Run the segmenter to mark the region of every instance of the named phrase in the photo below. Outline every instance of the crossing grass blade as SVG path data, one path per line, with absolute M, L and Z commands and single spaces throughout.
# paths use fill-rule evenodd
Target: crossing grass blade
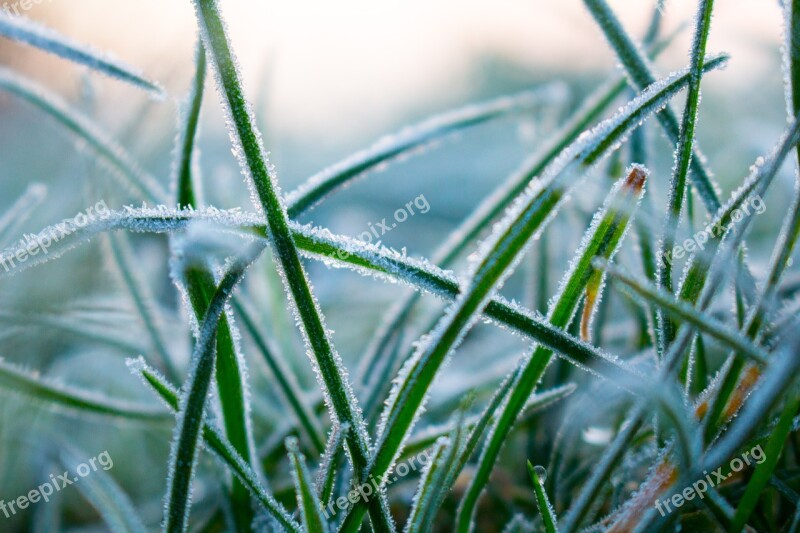
M 203 42 L 217 78 L 219 93 L 228 118 L 231 138 L 236 151 L 239 155 L 242 168 L 266 218 L 272 250 L 286 289 L 295 308 L 305 340 L 313 357 L 313 363 L 324 385 L 326 400 L 333 416 L 340 424 L 347 423 L 351 428 L 347 435 L 349 453 L 357 478 L 363 477 L 369 460 L 369 441 L 363 418 L 343 367 L 342 360 L 334 348 L 314 297 L 289 228 L 287 212 L 281 200 L 274 172 L 268 164 L 264 147 L 245 96 L 217 0 L 194 0 Z M 390 531 L 394 529 L 384 494 L 380 493 L 378 498 L 372 500 L 371 509 L 372 525 L 381 531 Z
M 219 428 L 205 421 L 202 430 L 202 436 L 204 443 L 219 459 L 247 488 L 254 499 L 259 502 L 275 521 L 288 531 L 295 532 L 301 532 L 300 526 L 293 521 L 288 513 L 266 490 L 262 485 L 257 475 L 232 446 Z M 146 385 L 154 391 L 171 411 L 177 414 L 180 406 L 180 393 L 173 385 L 156 370 L 148 366 L 143 358 L 128 360 L 128 365 L 132 372 L 142 378 Z
M 4 10 L 0 15 L 0 35 L 35 47 L 47 52 L 102 73 L 130 84 L 146 91 L 152 96 L 159 98 L 164 98 L 164 91 L 159 85 L 144 78 L 136 69 L 113 58 L 106 53 L 97 51 L 85 45 L 77 43 L 66 37 L 42 25 L 23 17 L 11 15 Z
M 625 30 L 605 0 L 584 0 L 584 3 L 606 37 L 626 71 L 635 89 L 642 90 L 656 82 L 656 77 L 649 61 Z M 717 211 L 720 206 L 716 186 L 712 180 L 711 174 L 703 165 L 704 160 L 695 147 L 695 151 L 691 158 L 692 183 L 703 201 L 708 212 L 712 213 Z M 677 146 L 680 139 L 680 129 L 678 121 L 673 111 L 668 105 L 657 116 L 658 120 L 671 142 Z M 701 41 L 704 47 L 705 39 Z

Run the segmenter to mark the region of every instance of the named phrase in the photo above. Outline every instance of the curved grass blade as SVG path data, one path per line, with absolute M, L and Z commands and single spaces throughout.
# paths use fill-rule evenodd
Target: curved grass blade
M 584 0 L 584 3 L 604 33 L 626 71 L 636 89 L 643 90 L 657 81 L 650 62 L 626 32 L 617 18 L 605 0 Z M 703 163 L 704 159 L 695 148 L 691 158 L 692 180 L 693 184 L 709 212 L 712 213 L 718 210 L 721 204 L 718 198 L 717 189 Z M 681 135 L 677 118 L 670 107 L 666 106 L 657 117 L 665 132 L 671 141 L 677 145 Z
M 533 485 L 538 508 L 541 515 L 546 533 L 557 533 L 557 519 L 554 511 L 550 503 L 544 488 L 544 480 L 537 470 L 528 459 L 527 464 L 528 471 Z M 543 468 L 541 473 L 546 473 Z
M 163 334 L 158 324 L 157 312 L 153 298 L 146 286 L 139 277 L 134 268 L 130 245 L 125 234 L 117 235 L 108 233 L 113 259 L 149 336 L 152 347 L 158 355 L 161 362 L 169 377 L 176 379 L 178 374 L 171 357 L 167 349 Z
M 552 83 L 539 88 L 466 106 L 437 115 L 382 138 L 370 147 L 348 158 L 325 169 L 308 179 L 296 190 L 290 193 L 286 199 L 288 216 L 293 219 L 310 210 L 334 190 L 362 175 L 366 172 L 434 141 L 465 129 L 506 117 L 541 106 L 563 101 L 566 96 L 566 87 L 561 83 Z
M 143 78 L 141 74 L 134 68 L 112 58 L 106 53 L 94 50 L 87 46 L 76 42 L 24 17 L 10 15 L 4 12 L 0 12 L 0 35 L 35 47 L 78 64 L 82 65 L 145 90 L 152 96 L 163 99 L 164 91 L 159 85 Z
M 236 477 L 247 487 L 254 499 L 258 501 L 270 514 L 275 521 L 288 531 L 298 533 L 302 530 L 291 518 L 284 508 L 266 491 L 258 477 L 249 465 L 245 462 L 218 428 L 204 421 L 202 435 L 205 444 Z M 180 402 L 179 391 L 173 386 L 156 370 L 149 367 L 143 358 L 128 360 L 128 365 L 132 372 L 140 376 L 148 387 L 152 389 L 174 413 L 178 413 Z
M 690 65 L 691 77 L 687 91 L 687 98 L 680 128 L 675 158 L 675 164 L 670 182 L 668 206 L 659 250 L 661 255 L 674 248 L 676 235 L 681 216 L 686 190 L 686 184 L 690 164 L 693 158 L 695 130 L 698 114 L 702 68 L 710 28 L 713 0 L 701 0 L 698 9 L 696 26 L 690 54 Z M 662 355 L 674 337 L 674 329 L 672 323 L 664 317 L 665 310 L 660 306 L 656 311 L 657 321 L 660 331 L 657 336 L 660 343 L 659 350 Z M 658 287 L 669 293 L 673 292 L 672 269 L 672 262 L 659 261 L 657 265 Z
M 109 465 L 102 464 L 102 468 L 97 468 L 96 463 L 92 463 L 93 469 L 90 474 L 76 484 L 79 491 L 84 497 L 98 512 L 110 531 L 125 533 L 145 533 L 147 529 L 138 515 L 134 506 L 130 499 L 107 471 L 114 465 L 112 460 Z M 81 458 L 67 446 L 62 443 L 59 447 L 62 465 L 67 469 L 72 469 L 82 462 Z M 108 456 L 108 452 L 102 452 L 99 457 Z
M 294 480 L 296 495 L 303 526 L 307 533 L 324 533 L 328 531 L 326 520 L 322 513 L 322 507 L 312 483 L 310 474 L 306 465 L 304 456 L 300 453 L 298 441 L 294 437 L 290 437 L 285 440 L 292 466 L 292 476 Z
M 181 396 L 180 406 L 170 458 L 169 477 L 166 505 L 166 514 L 163 526 L 164 531 L 169 533 L 186 531 L 190 506 L 191 484 L 196 465 L 207 400 L 216 362 L 216 342 L 218 325 L 225 310 L 225 306 L 235 287 L 243 277 L 249 261 L 239 259 L 229 269 L 221 281 L 205 312 L 184 391 Z
M 9 69 L 0 68 L 0 88 L 22 99 L 50 116 L 68 130 L 84 141 L 123 179 L 126 186 L 135 191 L 148 201 L 164 203 L 167 197 L 166 193 L 158 182 L 138 165 L 124 149 L 104 132 L 90 119 L 71 107 L 59 97 L 48 90 L 21 77 Z
M 637 294 L 673 315 L 691 323 L 699 330 L 708 334 L 729 347 L 739 351 L 756 362 L 762 363 L 766 362 L 769 356 L 764 350 L 755 345 L 746 337 L 736 330 L 732 330 L 714 318 L 675 298 L 670 294 L 641 280 L 636 279 L 618 267 L 599 261 L 595 261 L 596 267 L 604 270 L 613 278 L 623 283 Z
M 643 193 L 647 172 L 641 167 L 634 166 L 609 194 L 604 205 L 596 214 L 576 254 L 569 272 L 565 275 L 557 295 L 552 301 L 548 319 L 554 327 L 567 328 L 575 313 L 585 288 L 598 273 L 592 266 L 593 258 L 600 257 L 611 261 L 625 235 L 634 211 Z M 548 348 L 538 345 L 530 357 L 520 364 L 521 370 L 501 413 L 496 419 L 482 452 L 477 471 L 460 506 L 457 521 L 457 530 L 461 532 L 468 531 L 477 502 L 486 484 L 502 445 L 513 426 L 522 408 L 546 369 L 553 354 Z
M 63 411 L 80 415 L 86 414 L 94 416 L 117 418 L 128 421 L 151 423 L 167 423 L 173 418 L 160 409 L 112 399 L 96 394 L 54 383 L 25 371 L 11 364 L 0 359 L 0 388 L 12 393 L 23 395 L 33 401 L 43 403 Z
M 202 42 L 198 41 L 195 54 L 195 73 L 180 127 L 178 141 L 176 145 L 177 156 L 174 158 L 175 166 L 173 173 L 177 191 L 176 197 L 180 208 L 191 207 L 195 208 L 202 203 L 199 200 L 199 190 L 198 168 L 195 161 L 196 157 L 195 147 L 198 130 L 206 77 L 207 65 L 206 55 Z
M 285 287 L 295 308 L 315 369 L 320 377 L 332 415 L 339 423 L 348 423 L 352 429 L 347 436 L 349 452 L 357 478 L 362 478 L 366 470 L 369 456 L 369 439 L 361 412 L 344 370 L 341 359 L 334 348 L 308 281 L 290 231 L 286 209 L 282 203 L 273 172 L 267 161 L 265 150 L 243 91 L 238 70 L 222 18 L 218 2 L 214 0 L 194 0 L 203 42 L 216 73 L 220 96 L 228 118 L 231 139 L 238 155 L 242 169 L 267 220 L 270 242 L 278 268 L 282 275 Z M 373 526 L 381 531 L 393 531 L 393 527 L 385 496 L 382 492 L 370 503 Z

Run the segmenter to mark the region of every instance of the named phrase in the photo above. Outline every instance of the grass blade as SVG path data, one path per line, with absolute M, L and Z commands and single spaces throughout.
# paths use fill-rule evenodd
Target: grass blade
M 76 42 L 24 17 L 12 16 L 5 12 L 0 12 L 0 35 L 35 47 L 78 64 L 82 65 L 145 90 L 152 96 L 159 98 L 164 98 L 164 90 L 157 84 L 147 80 L 136 69 L 110 57 L 107 53 L 96 51 L 85 45 Z
M 208 396 L 216 362 L 216 341 L 218 324 L 225 310 L 225 306 L 234 288 L 243 277 L 249 262 L 238 260 L 227 272 L 209 303 L 203 319 L 188 378 L 182 395 L 170 460 L 170 473 L 166 504 L 166 514 L 163 526 L 165 532 L 183 533 L 187 529 L 190 506 L 191 483 L 194 475 Z
M 340 424 L 347 423 L 352 427 L 347 436 L 348 448 L 357 477 L 362 478 L 366 470 L 369 453 L 369 443 L 365 425 L 339 356 L 333 346 L 323 322 L 321 313 L 314 298 L 289 228 L 287 212 L 281 201 L 276 181 L 268 164 L 265 150 L 244 94 L 237 68 L 222 19 L 218 2 L 214 0 L 195 0 L 202 38 L 216 73 L 222 103 L 227 112 L 232 140 L 243 170 L 250 183 L 266 217 L 272 249 L 290 299 L 294 305 L 307 344 L 314 359 L 315 368 L 321 379 L 332 414 Z M 382 531 L 390 531 L 394 529 L 384 495 L 379 494 L 380 502 L 372 505 L 373 526 Z
M 636 279 L 618 267 L 599 261 L 594 262 L 597 267 L 603 269 L 613 278 L 623 283 L 637 294 L 674 316 L 692 323 L 699 331 L 703 331 L 729 347 L 739 351 L 743 354 L 757 362 L 763 363 L 767 361 L 768 355 L 764 350 L 756 346 L 746 337 L 739 332 L 731 329 L 711 316 L 698 310 L 682 301 L 676 299 L 670 294 L 641 280 Z
M 50 382 L 42 378 L 29 373 L 7 362 L 0 360 L 0 387 L 10 393 L 23 395 L 33 401 L 45 404 L 58 410 L 81 415 L 85 414 L 96 416 L 117 418 L 128 421 L 151 423 L 168 423 L 172 418 L 160 409 L 113 399 L 96 394 Z
M 301 529 L 291 518 L 288 513 L 264 488 L 255 472 L 240 456 L 218 428 L 204 421 L 202 435 L 205 444 L 220 460 L 248 489 L 253 498 L 259 502 L 275 521 L 288 531 L 299 533 Z M 180 402 L 179 391 L 155 370 L 148 366 L 142 357 L 138 359 L 129 359 L 127 363 L 132 372 L 140 376 L 148 387 L 152 389 L 174 413 L 178 413 Z
M 546 471 L 540 467 L 535 467 L 527 460 L 527 467 L 534 489 L 538 508 L 544 524 L 544 528 L 547 533 L 557 533 L 557 519 L 554 511 L 550 503 L 544 488 L 544 482 L 546 478 Z M 541 471 L 537 471 L 537 468 L 541 468 Z
M 0 68 L 0 88 L 22 99 L 48 115 L 72 133 L 85 142 L 124 180 L 124 185 L 140 194 L 142 198 L 155 203 L 165 203 L 167 196 L 163 188 L 153 177 L 141 168 L 123 148 L 98 127 L 95 123 L 78 111 L 72 108 L 59 97 L 48 90 L 30 81 L 24 79 L 8 69 Z
M 540 88 L 469 105 L 432 117 L 379 140 L 370 147 L 316 174 L 304 182 L 302 186 L 286 196 L 288 216 L 293 219 L 311 209 L 333 191 L 368 171 L 441 138 L 465 129 L 506 117 L 544 105 L 549 105 L 565 99 L 565 88 L 563 84 L 553 83 Z
M 695 129 L 697 120 L 700 97 L 700 88 L 702 76 L 702 69 L 709 32 L 714 0 L 701 0 L 698 9 L 696 26 L 690 54 L 690 65 L 691 77 L 687 91 L 687 99 L 681 124 L 676 152 L 676 160 L 669 188 L 669 203 L 661 241 L 660 250 L 662 257 L 665 251 L 673 250 L 684 201 L 689 167 L 693 157 Z M 660 329 L 658 337 L 660 343 L 659 350 L 663 354 L 669 344 L 674 338 L 674 329 L 671 322 L 664 315 L 665 310 L 659 306 L 657 310 L 657 323 Z M 673 292 L 672 262 L 659 261 L 657 265 L 657 278 L 659 287 L 669 293 Z
M 294 481 L 298 505 L 304 529 L 308 533 L 324 533 L 328 530 L 326 520 L 322 513 L 322 507 L 311 481 L 311 477 L 306 465 L 304 456 L 300 453 L 298 441 L 291 437 L 286 439 L 286 446 L 292 465 L 292 474 Z
M 433 450 L 430 454 L 427 465 L 420 480 L 417 491 L 414 497 L 414 503 L 405 528 L 406 533 L 418 533 L 432 531 L 434 524 L 433 520 L 437 506 L 433 503 L 437 498 L 437 492 L 441 491 L 444 478 L 452 462 L 457 444 L 447 437 L 442 437 L 436 440 Z M 457 423 L 457 432 L 459 427 Z

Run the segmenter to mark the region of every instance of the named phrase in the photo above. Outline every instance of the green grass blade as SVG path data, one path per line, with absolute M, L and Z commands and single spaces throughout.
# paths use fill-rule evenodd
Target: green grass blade
M 306 465 L 305 458 L 300 452 L 298 442 L 294 437 L 286 438 L 286 446 L 292 465 L 292 472 L 302 524 L 307 533 L 325 533 L 328 529 L 325 518 L 322 513 L 322 507 L 312 483 L 310 474 Z
M 557 533 L 557 519 L 554 511 L 550 503 L 544 488 L 544 481 L 535 467 L 527 460 L 527 467 L 534 489 L 536 500 L 546 533 Z
M 22 78 L 14 72 L 0 67 L 0 89 L 10 93 L 29 103 L 55 120 L 69 131 L 88 144 L 124 181 L 124 185 L 139 194 L 148 201 L 159 203 L 165 203 L 167 195 L 162 186 L 149 174 L 138 165 L 122 146 L 112 139 L 88 118 L 78 111 L 72 108 L 58 96 L 38 85 Z
M 409 517 L 406 524 L 405 533 L 421 533 L 431 531 L 434 525 L 430 513 L 435 513 L 435 508 L 432 502 L 436 499 L 436 491 L 441 489 L 442 482 L 454 455 L 453 452 L 457 445 L 447 437 L 440 437 L 436 442 L 432 452 L 430 452 L 427 465 L 420 480 Z
M 253 498 L 259 502 L 270 514 L 273 519 L 288 531 L 301 532 L 300 526 L 293 521 L 286 510 L 270 495 L 262 485 L 257 475 L 247 463 L 240 456 L 218 428 L 204 421 L 202 435 L 205 444 L 220 460 L 248 489 Z M 179 391 L 154 369 L 148 366 L 142 357 L 138 359 L 129 359 L 127 363 L 132 372 L 140 376 L 147 385 L 160 397 L 167 407 L 177 414 L 179 409 L 180 401 Z
M 238 71 L 217 0 L 194 0 L 203 42 L 216 72 L 220 96 L 229 120 L 230 131 L 235 150 L 239 154 L 242 169 L 252 186 L 267 220 L 271 245 L 278 268 L 282 274 L 285 286 L 297 313 L 303 334 L 314 360 L 315 370 L 319 373 L 332 415 L 340 423 L 348 423 L 351 428 L 347 436 L 349 452 L 357 478 L 364 477 L 369 455 L 369 441 L 362 415 L 345 373 L 340 357 L 334 348 L 309 284 L 289 228 L 287 212 L 281 201 L 275 178 L 267 161 L 265 150 L 243 91 Z M 373 526 L 382 531 L 394 530 L 383 493 L 371 503 Z
M 78 64 L 82 65 L 145 90 L 152 96 L 163 98 L 165 92 L 159 85 L 144 78 L 136 69 L 110 57 L 107 53 L 94 50 L 87 46 L 76 42 L 24 17 L 12 16 L 5 12 L 0 12 L 0 35 L 35 47 Z
M 709 32 L 714 0 L 701 0 L 698 9 L 696 26 L 690 56 L 691 79 L 687 91 L 687 98 L 682 119 L 676 153 L 676 160 L 669 188 L 668 208 L 661 240 L 660 253 L 674 249 L 676 235 L 683 207 L 690 164 L 693 157 L 695 130 L 698 114 L 702 69 Z M 672 324 L 664 315 L 665 310 L 659 306 L 657 310 L 657 323 L 660 331 L 657 336 L 660 342 L 659 351 L 663 354 L 667 346 L 674 338 L 674 330 Z M 672 262 L 660 261 L 657 265 L 658 286 L 667 292 L 673 292 L 672 269 Z
M 75 486 L 83 496 L 98 512 L 110 531 L 125 533 L 145 533 L 147 529 L 138 515 L 133 504 L 123 490 L 106 470 L 113 466 L 113 460 L 109 466 L 104 465 L 94 469 Z M 61 445 L 60 450 L 60 459 L 64 468 L 74 470 L 75 466 L 82 463 L 83 459 L 67 446 Z M 102 452 L 100 458 L 105 454 L 109 457 L 107 452 Z
M 189 373 L 181 400 L 170 459 L 168 487 L 166 505 L 166 514 L 163 526 L 164 531 L 170 533 L 182 533 L 187 530 L 190 507 L 191 482 L 195 471 L 207 401 L 216 362 L 216 342 L 218 325 L 225 310 L 225 306 L 235 287 L 244 275 L 249 262 L 238 260 L 226 273 L 209 303 L 202 322 Z
M 637 279 L 617 267 L 597 261 L 596 266 L 604 270 L 613 278 L 623 283 L 643 298 L 678 318 L 692 323 L 699 331 L 703 331 L 729 347 L 739 351 L 756 362 L 762 363 L 766 362 L 769 356 L 764 350 L 755 345 L 746 337 L 739 332 L 728 327 L 713 317 L 696 309 L 685 302 L 676 299 L 670 294 L 642 280 Z
M 174 158 L 175 164 L 173 171 L 177 192 L 177 205 L 182 208 L 191 206 L 195 208 L 201 203 L 198 199 L 200 191 L 197 166 L 195 162 L 195 147 L 204 93 L 207 67 L 206 54 L 201 42 L 198 42 L 195 54 L 195 74 L 181 122 L 178 141 L 176 148 L 178 155 Z
M 335 423 L 331 430 L 320 465 L 316 481 L 319 497 L 323 507 L 326 508 L 332 500 L 340 454 L 343 450 L 343 446 L 345 435 L 349 428 L 348 426 L 340 426 Z
M 635 89 L 642 90 L 656 82 L 652 67 L 649 61 L 627 33 L 605 0 L 584 0 L 584 3 L 604 33 L 631 80 Z M 712 213 L 719 209 L 720 204 L 716 190 L 716 186 L 713 182 L 709 171 L 704 168 L 702 156 L 695 149 L 691 163 L 693 184 L 703 201 L 708 211 Z M 679 123 L 673 111 L 668 105 L 658 115 L 658 119 L 668 137 L 674 144 L 678 144 L 680 137 Z
M 539 88 L 470 105 L 437 115 L 378 140 L 374 145 L 348 158 L 325 169 L 306 180 L 301 187 L 287 195 L 287 209 L 289 217 L 293 219 L 311 209 L 333 191 L 369 171 L 403 155 L 411 152 L 434 141 L 465 129 L 517 114 L 534 108 L 552 104 L 565 99 L 565 86 L 560 83 L 552 83 Z
M 54 383 L 25 371 L 5 361 L 0 360 L 0 388 L 10 393 L 22 395 L 32 401 L 41 403 L 57 410 L 72 414 L 117 418 L 138 423 L 168 423 L 172 418 L 161 409 L 113 399 L 100 395 Z
M 323 452 L 325 445 L 323 431 L 316 416 L 303 398 L 303 393 L 291 370 L 286 364 L 280 354 L 279 350 L 275 347 L 259 332 L 251 311 L 246 308 L 243 302 L 234 297 L 233 306 L 236 312 L 241 319 L 245 329 L 262 355 L 287 403 L 291 407 L 298 422 L 316 451 Z
M 587 286 L 598 273 L 591 265 L 595 257 L 612 259 L 624 237 L 634 210 L 643 193 L 646 171 L 640 167 L 632 167 L 627 177 L 621 179 L 609 194 L 603 207 L 597 212 L 591 225 L 584 236 L 581 247 L 576 253 L 570 270 L 565 276 L 548 314 L 548 319 L 555 327 L 566 328 L 571 321 Z M 501 447 L 512 428 L 522 408 L 546 369 L 552 356 L 552 350 L 538 345 L 530 357 L 521 363 L 521 370 L 501 413 L 496 419 L 482 452 L 477 471 L 462 502 L 456 528 L 461 532 L 467 532 L 480 495 L 488 480 Z
M 749 519 L 772 476 L 792 427 L 794 418 L 800 407 L 800 395 L 795 389 L 789 396 L 779 418 L 778 424 L 774 428 L 764 451 L 765 460 L 755 467 L 755 471 L 748 482 L 744 493 L 737 505 L 733 521 L 732 531 L 737 532 L 741 531 Z
M 136 271 L 129 242 L 126 235 L 110 232 L 109 241 L 113 259 L 148 335 L 153 349 L 158 356 L 168 376 L 172 379 L 176 379 L 178 374 L 167 348 L 163 333 L 160 328 L 154 298 Z
M 784 25 L 783 64 L 788 119 L 791 120 L 800 113 L 800 0 L 786 0 L 784 4 Z M 800 146 L 797 146 L 797 161 L 800 166 Z

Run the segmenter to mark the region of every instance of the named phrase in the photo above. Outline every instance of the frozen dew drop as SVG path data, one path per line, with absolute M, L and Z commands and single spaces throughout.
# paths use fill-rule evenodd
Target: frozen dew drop
M 547 478 L 547 471 L 544 467 L 540 465 L 535 465 L 533 469 L 540 482 L 542 483 L 546 482 Z

